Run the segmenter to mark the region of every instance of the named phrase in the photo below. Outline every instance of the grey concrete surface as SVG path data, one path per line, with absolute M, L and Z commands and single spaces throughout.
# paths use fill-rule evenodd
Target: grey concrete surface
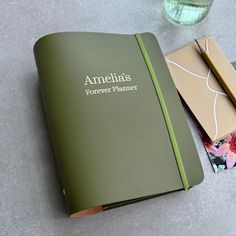
M 213 172 L 191 118 L 189 122 L 199 151 L 205 174 L 205 181 L 200 185 L 195 187 L 189 192 L 176 192 L 153 199 L 111 210 L 99 214 L 78 219 L 69 219 L 67 214 L 53 155 L 51 150 L 46 123 L 39 95 L 37 77 L 32 50 L 34 42 L 40 37 L 51 32 L 62 31 L 94 31 L 124 33 L 151 31 L 157 36 L 164 53 L 174 50 L 197 37 L 208 34 L 213 35 L 231 60 L 236 60 L 236 0 L 215 1 L 210 13 L 204 21 L 192 27 L 179 27 L 171 24 L 164 19 L 162 12 L 162 0 L 66 0 L 42 0 L 38 1 L 26 0 L 0 0 L 0 7 L 0 235 L 29 236 L 40 236 L 44 235 L 61 236 L 77 235 L 90 236 L 116 236 L 127 235 L 131 236 L 160 235 L 168 236 L 199 235 L 229 236 L 236 235 L 236 168 L 217 174 Z

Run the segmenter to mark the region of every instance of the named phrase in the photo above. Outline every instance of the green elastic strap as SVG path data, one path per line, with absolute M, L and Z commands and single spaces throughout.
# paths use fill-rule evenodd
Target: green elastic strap
M 145 61 L 150 74 L 161 106 L 166 123 L 170 139 L 172 145 L 176 160 L 177 164 L 180 174 L 184 189 L 187 191 L 189 190 L 189 185 L 184 167 L 181 157 L 179 149 L 175 135 L 172 125 L 167 106 L 163 95 L 158 81 L 150 59 L 147 52 L 144 44 L 140 34 L 136 33 L 135 36 L 140 48 Z

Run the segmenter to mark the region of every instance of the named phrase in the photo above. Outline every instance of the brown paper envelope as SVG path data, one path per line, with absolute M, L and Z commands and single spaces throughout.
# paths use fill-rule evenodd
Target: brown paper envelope
M 236 131 L 236 110 L 233 104 L 203 59 L 198 50 L 197 46 L 194 42 L 166 56 L 166 60 L 175 84 L 180 94 L 196 118 L 210 138 L 212 142 L 216 141 L 231 133 Z M 229 63 L 228 59 L 219 52 L 219 48 L 214 41 L 212 37 L 204 37 L 199 40 L 200 45 L 204 48 L 209 51 L 210 56 L 219 62 L 222 68 L 226 67 L 227 69 Z

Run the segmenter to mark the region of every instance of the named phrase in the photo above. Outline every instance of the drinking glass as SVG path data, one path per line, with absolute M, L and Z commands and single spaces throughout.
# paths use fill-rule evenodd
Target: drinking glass
M 164 13 L 169 21 L 184 25 L 192 25 L 200 21 L 205 18 L 209 11 L 213 2 L 213 0 L 164 0 Z

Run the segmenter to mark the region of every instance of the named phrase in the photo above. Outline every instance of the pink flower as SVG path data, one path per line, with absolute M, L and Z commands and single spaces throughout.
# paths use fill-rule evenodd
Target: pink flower
M 236 133 L 229 135 L 226 139 L 227 143 L 223 144 L 222 147 L 223 145 L 227 146 L 227 153 L 226 164 L 227 168 L 231 168 L 235 165 L 236 161 Z
M 225 154 L 227 154 L 226 160 L 226 164 L 227 168 L 231 168 L 235 165 L 236 161 L 236 133 L 229 135 L 225 140 L 226 143 L 222 144 L 219 148 L 217 148 L 205 138 L 203 140 L 204 145 L 207 151 L 207 152 L 211 153 L 216 157 L 220 157 L 224 155 Z
M 205 147 L 208 153 L 212 153 L 214 156 L 218 157 L 223 156 L 226 152 L 227 154 L 228 148 L 225 147 L 224 144 L 222 145 L 218 148 L 215 147 L 214 144 L 213 144 L 205 137 L 203 137 L 202 140 Z
M 206 147 L 207 151 L 213 154 L 215 155 L 213 156 L 220 157 L 224 155 L 224 154 L 228 152 L 228 145 L 227 143 L 223 144 L 218 148 L 217 148 L 212 144 L 208 143 L 208 145 Z

